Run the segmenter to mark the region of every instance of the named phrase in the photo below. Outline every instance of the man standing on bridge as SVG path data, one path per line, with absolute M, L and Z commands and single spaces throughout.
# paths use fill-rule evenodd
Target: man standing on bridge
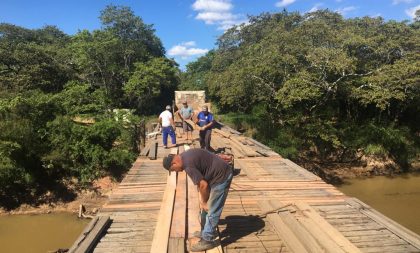
M 176 144 L 175 124 L 173 118 L 171 111 L 171 106 L 167 105 L 165 109 L 159 116 L 159 124 L 160 124 L 162 128 L 163 144 L 164 148 L 167 148 L 167 141 L 168 135 L 171 136 L 172 145 L 175 146 Z
M 204 105 L 201 112 L 197 115 L 197 119 L 196 124 L 198 124 L 200 128 L 199 134 L 200 142 L 200 147 L 209 151 L 210 151 L 210 148 L 212 128 L 214 124 L 214 119 L 213 114 L 208 111 L 208 106 Z
M 201 238 L 198 242 L 191 245 L 190 250 L 194 252 L 207 250 L 217 246 L 221 243 L 216 239 L 217 235 L 217 226 L 226 200 L 233 175 L 233 168 L 224 160 L 219 156 L 202 149 L 190 149 L 178 155 L 169 155 L 163 159 L 163 167 L 169 171 L 174 171 L 179 172 L 184 170 L 198 188 L 200 200 L 200 208 L 208 213 L 205 218 L 205 224 L 202 231 L 195 231 L 195 236 Z
M 182 120 L 182 124 L 184 133 L 187 141 L 188 139 L 188 132 L 190 132 L 191 138 L 192 141 L 192 126 L 187 123 L 186 120 L 191 120 L 194 114 L 194 112 L 192 108 L 188 106 L 187 101 L 182 102 L 183 106 L 179 111 L 178 109 L 178 114 Z

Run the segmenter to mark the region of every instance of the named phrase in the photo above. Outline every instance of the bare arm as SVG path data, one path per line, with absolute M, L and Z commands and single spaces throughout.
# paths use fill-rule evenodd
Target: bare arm
M 211 121 L 211 122 L 201 128 L 204 130 L 210 127 L 214 124 L 214 121 Z
M 210 192 L 210 190 L 208 184 L 205 180 L 202 179 L 199 183 L 198 186 L 198 188 L 200 196 L 200 204 L 206 204 L 209 198 Z

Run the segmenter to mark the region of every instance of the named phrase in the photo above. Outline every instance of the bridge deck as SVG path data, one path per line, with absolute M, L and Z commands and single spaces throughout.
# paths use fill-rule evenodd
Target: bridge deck
M 221 247 L 208 252 L 318 252 L 420 252 L 420 237 L 377 212 L 359 200 L 347 197 L 331 185 L 325 183 L 321 179 L 290 161 L 281 157 L 267 147 L 251 139 L 243 137 L 229 129 L 213 131 L 212 148 L 235 154 L 235 168 L 239 174 L 234 177 L 219 226 Z M 143 155 L 139 157 L 124 179 L 101 210 L 99 215 L 109 215 L 112 222 L 92 252 L 185 252 L 187 248 L 187 240 L 198 226 L 196 214 L 198 207 L 196 200 L 197 194 L 185 174 L 169 175 L 162 167 L 162 158 L 170 152 L 175 153 L 184 151 L 183 140 L 179 141 L 179 148 L 163 149 L 160 136 L 158 136 L 157 160 L 151 160 Z M 197 148 L 198 142 L 196 138 L 189 146 Z

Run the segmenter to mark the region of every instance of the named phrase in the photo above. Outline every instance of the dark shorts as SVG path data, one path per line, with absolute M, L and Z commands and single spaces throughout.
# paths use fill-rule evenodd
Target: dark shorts
M 192 129 L 192 126 L 185 121 L 182 122 L 184 132 L 191 131 L 192 131 L 193 127 Z

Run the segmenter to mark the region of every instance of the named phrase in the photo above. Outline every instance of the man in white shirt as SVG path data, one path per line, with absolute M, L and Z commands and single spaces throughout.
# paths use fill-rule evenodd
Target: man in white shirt
M 159 116 L 159 124 L 160 122 L 162 128 L 163 144 L 164 148 L 167 148 L 167 138 L 169 134 L 171 137 L 172 145 L 175 146 L 176 144 L 175 126 L 172 114 L 170 111 L 171 110 L 171 106 L 167 105 L 166 110 L 162 112 Z

